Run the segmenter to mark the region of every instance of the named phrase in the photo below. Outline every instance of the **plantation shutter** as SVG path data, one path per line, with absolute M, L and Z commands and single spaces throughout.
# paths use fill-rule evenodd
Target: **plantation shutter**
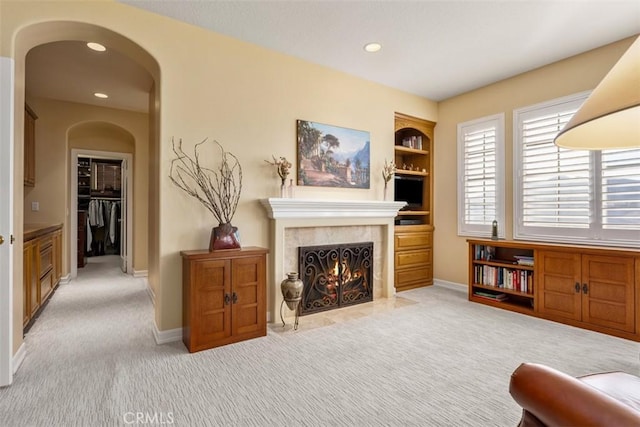
M 490 224 L 496 217 L 496 127 L 492 127 L 467 133 L 464 136 L 465 153 L 464 158 L 464 214 L 465 222 L 469 224 Z
M 480 235 L 486 237 L 490 236 L 492 221 L 497 220 L 499 224 L 499 235 L 504 235 L 504 132 L 504 115 L 499 114 L 458 125 L 458 168 L 459 172 L 458 193 L 458 221 L 459 235 Z
M 553 139 L 577 111 L 579 105 L 573 105 L 563 105 L 556 111 L 546 111 L 541 115 L 524 119 L 522 123 L 522 186 L 521 191 L 522 209 L 521 213 L 523 226 L 530 227 L 589 228 L 590 218 L 591 183 L 590 172 L 590 152 L 583 150 L 568 150 L 554 146 Z
M 604 229 L 637 230 L 640 226 L 640 149 L 633 149 L 629 150 L 609 150 L 601 152 L 601 221 Z

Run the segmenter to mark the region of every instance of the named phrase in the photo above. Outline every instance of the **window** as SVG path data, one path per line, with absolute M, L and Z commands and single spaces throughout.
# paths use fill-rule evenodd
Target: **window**
M 640 149 L 595 151 L 562 149 L 553 144 L 553 139 L 577 111 L 589 94 L 583 93 L 518 110 L 514 114 L 514 238 L 581 243 L 632 246 L 640 246 Z
M 504 207 L 504 113 L 459 124 L 457 129 L 458 149 L 458 234 L 463 235 L 487 237 L 491 236 L 492 223 L 495 219 L 498 223 L 499 236 L 504 238 L 504 226 L 505 222 Z

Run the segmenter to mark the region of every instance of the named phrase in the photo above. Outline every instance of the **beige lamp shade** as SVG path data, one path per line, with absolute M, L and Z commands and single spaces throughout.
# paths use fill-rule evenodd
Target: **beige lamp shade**
M 593 91 L 578 111 L 557 136 L 554 141 L 556 145 L 564 148 L 593 150 L 610 149 L 640 148 L 640 38 L 639 36 L 625 53 Z

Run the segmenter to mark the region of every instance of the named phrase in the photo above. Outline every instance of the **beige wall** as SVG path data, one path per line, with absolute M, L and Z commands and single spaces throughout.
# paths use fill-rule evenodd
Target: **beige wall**
M 120 4 L 109 2 L 4 2 L 0 3 L 0 56 L 14 56 L 14 36 L 20 46 L 19 29 L 35 23 L 52 20 L 84 22 L 104 27 L 125 36 L 145 49 L 159 63 L 160 73 L 154 76 L 159 87 L 153 102 L 161 107 L 156 129 L 160 146 L 150 148 L 150 190 L 159 189 L 158 197 L 150 195 L 150 226 L 149 279 L 156 295 L 156 323 L 160 331 L 181 327 L 181 250 L 207 247 L 211 227 L 218 225 L 206 210 L 171 184 L 168 178 L 168 168 L 173 155 L 170 142 L 172 137 L 182 138 L 188 147 L 206 137 L 215 138 L 240 159 L 244 174 L 242 197 L 233 222 L 240 230 L 243 245 L 269 246 L 269 222 L 258 199 L 277 195 L 278 179 L 273 168 L 263 162 L 273 155 L 296 159 L 295 119 L 304 119 L 369 131 L 371 140 L 372 187 L 368 190 L 302 188 L 296 193 L 301 197 L 367 199 L 381 199 L 383 185 L 379 170 L 386 159 L 393 158 L 393 116 L 397 111 L 434 121 L 438 120 L 437 103 L 338 72 Z M 23 51 L 16 58 L 16 87 L 19 92 L 24 81 Z M 22 135 L 16 135 L 16 145 L 22 147 Z M 15 260 L 16 269 L 21 270 L 22 257 Z M 23 217 L 21 203 L 15 216 Z M 21 105 L 22 99 L 17 93 L 15 105 Z M 22 179 L 22 169 L 16 168 L 16 176 Z M 16 127 L 23 126 L 22 120 L 16 117 Z M 17 292 L 21 285 L 17 281 L 14 287 Z
M 505 113 L 505 140 L 506 222 L 505 226 L 506 238 L 511 239 L 513 234 L 513 110 L 564 96 L 593 89 L 634 40 L 630 38 L 618 42 L 482 88 L 439 103 L 435 140 L 435 196 L 434 275 L 437 279 L 467 285 L 467 254 L 466 237 L 457 236 L 457 167 L 456 152 L 457 124 L 497 113 Z

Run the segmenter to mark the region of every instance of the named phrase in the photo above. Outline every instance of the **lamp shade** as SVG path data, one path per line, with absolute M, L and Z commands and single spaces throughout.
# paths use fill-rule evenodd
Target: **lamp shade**
M 593 91 L 573 117 L 556 137 L 554 141 L 556 145 L 564 148 L 593 150 L 610 149 L 640 148 L 640 37 L 638 37 L 630 47 Z

